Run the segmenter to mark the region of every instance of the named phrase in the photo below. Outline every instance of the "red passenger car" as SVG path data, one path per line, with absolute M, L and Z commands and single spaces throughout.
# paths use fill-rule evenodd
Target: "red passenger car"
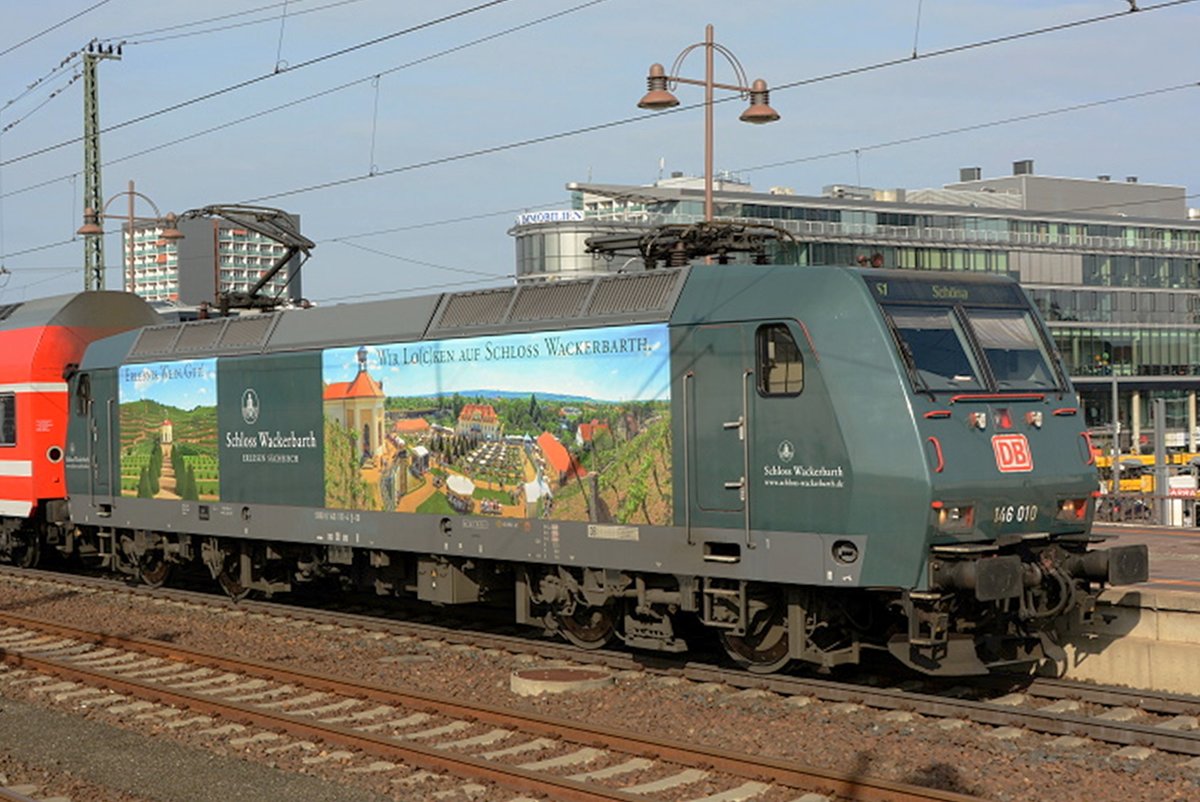
M 95 340 L 138 327 L 162 322 L 157 313 L 138 296 L 119 292 L 97 291 L 51 297 L 0 306 L 0 557 L 24 565 L 36 564 L 44 541 L 56 542 L 66 534 L 62 526 L 67 520 L 64 468 L 67 419 L 69 408 L 67 375 L 80 361 L 86 347 Z

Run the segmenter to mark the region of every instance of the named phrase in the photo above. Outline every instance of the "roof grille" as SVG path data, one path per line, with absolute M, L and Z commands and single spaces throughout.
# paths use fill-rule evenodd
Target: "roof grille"
M 271 331 L 276 319 L 276 315 L 260 315 L 248 317 L 229 319 L 220 339 L 220 348 L 225 349 L 253 349 L 262 347 Z
M 224 319 L 210 321 L 192 322 L 184 325 L 174 349 L 179 352 L 197 351 L 213 349 L 219 339 L 226 323 Z
M 8 318 L 19 308 L 25 304 L 22 303 L 17 303 L 0 306 L 0 321 L 6 320 Z
M 586 281 L 569 281 L 551 284 L 522 287 L 518 295 L 509 320 L 516 321 L 526 321 L 576 317 L 593 283 Z
M 449 297 L 436 328 L 441 329 L 463 328 L 497 324 L 502 321 L 508 309 L 514 292 L 513 287 L 500 290 L 456 294 Z
M 666 309 L 681 274 L 677 271 L 655 271 L 642 274 L 617 276 L 600 279 L 588 311 L 588 315 L 597 316 Z
M 142 330 L 130 354 L 131 357 L 136 357 L 165 354 L 170 352 L 181 328 L 180 324 L 149 327 Z

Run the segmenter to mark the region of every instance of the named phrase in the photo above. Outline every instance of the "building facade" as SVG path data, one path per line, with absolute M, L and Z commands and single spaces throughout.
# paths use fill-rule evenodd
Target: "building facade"
M 984 180 L 977 168 L 962 169 L 959 181 L 936 189 L 885 190 L 839 185 L 826 187 L 821 196 L 801 196 L 781 187 L 762 194 L 736 182 L 720 182 L 715 193 L 715 214 L 718 219 L 773 226 L 782 232 L 772 261 L 787 264 L 870 264 L 902 269 L 992 272 L 1018 279 L 1043 314 L 1083 399 L 1088 424 L 1100 440 L 1107 439 L 1114 418 L 1113 399 L 1125 449 L 1150 449 L 1150 400 L 1164 398 L 1168 446 L 1197 450 L 1197 394 L 1200 383 L 1200 214 L 1186 206 L 1186 191 L 1182 186 L 1144 184 L 1132 176 L 1120 181 L 1039 176 L 1028 161 L 1014 163 L 1012 175 Z M 516 240 L 517 279 L 526 282 L 643 269 L 639 259 L 618 264 L 587 254 L 579 244 L 589 236 L 670 223 L 693 223 L 703 219 L 703 192 L 698 179 L 689 184 L 638 186 L 569 183 L 572 210 L 581 214 L 567 223 L 519 219 L 510 232 Z
M 162 239 L 163 226 L 155 224 L 136 224 L 133 230 L 133 264 L 130 270 L 129 226 L 123 226 L 123 251 L 125 255 L 124 288 L 150 301 L 171 302 L 187 305 L 213 303 L 219 293 L 230 291 L 248 291 L 285 251 L 284 245 L 258 233 L 216 218 L 192 218 L 178 221 L 178 229 L 185 235 L 182 240 Z M 299 257 L 294 257 L 262 290 L 267 296 L 296 301 L 301 299 L 301 283 L 298 271 Z M 299 231 L 299 216 L 290 216 Z

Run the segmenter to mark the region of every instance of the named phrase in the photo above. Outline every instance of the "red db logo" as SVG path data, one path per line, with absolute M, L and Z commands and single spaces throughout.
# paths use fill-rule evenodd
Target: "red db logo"
M 1003 473 L 1032 471 L 1033 467 L 1032 457 L 1028 441 L 1024 434 L 1003 434 L 992 436 L 992 443 L 998 470 Z

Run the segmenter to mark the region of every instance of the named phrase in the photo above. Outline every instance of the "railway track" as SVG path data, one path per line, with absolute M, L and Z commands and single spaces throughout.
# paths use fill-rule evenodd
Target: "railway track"
M 581 801 L 652 799 L 741 800 L 771 792 L 815 792 L 859 800 L 877 800 L 966 802 L 974 797 L 799 766 L 792 762 L 682 743 L 632 731 L 599 727 L 405 690 L 313 674 L 268 664 L 183 649 L 160 642 L 128 638 L 0 612 L 0 657 L 8 668 L 0 677 L 0 682 L 33 681 L 40 675 L 43 693 L 83 697 L 92 689 L 108 691 L 107 710 L 151 715 L 151 708 L 167 708 L 178 713 L 157 712 L 186 727 L 190 720 L 214 735 L 237 735 L 235 743 L 289 739 L 299 743 L 319 742 L 360 753 L 374 765 L 406 766 L 551 799 Z M 680 796 L 682 789 L 701 780 L 722 790 L 698 797 Z
M 535 655 L 544 659 L 584 661 L 618 670 L 634 669 L 678 676 L 699 683 L 711 683 L 735 690 L 754 690 L 940 719 L 959 719 L 997 728 L 1007 728 L 1072 739 L 1084 738 L 1132 750 L 1150 749 L 1191 757 L 1200 756 L 1200 698 L 1058 680 L 1019 678 L 990 678 L 952 687 L 942 683 L 914 679 L 896 686 L 887 680 L 848 682 L 805 676 L 777 675 L 761 676 L 702 662 L 673 663 L 656 657 L 647 661 L 632 653 L 615 650 L 582 651 L 573 646 L 499 632 L 461 630 L 413 621 L 393 621 L 359 613 L 323 611 L 270 602 L 243 602 L 236 607 L 242 612 L 302 619 L 322 624 L 358 628 Z M 165 595 L 172 600 L 232 610 L 233 606 L 221 597 L 174 590 L 153 590 L 116 584 L 122 593 Z M 79 582 L 90 588 L 114 587 L 112 580 L 44 574 L 40 578 L 51 583 Z M 9 574 L 29 579 L 29 571 Z
M 718 668 L 687 666 L 683 675 L 695 681 L 720 682 L 734 687 L 757 688 L 791 696 L 810 696 L 821 701 L 856 704 L 883 710 L 896 710 L 939 719 L 963 719 L 979 724 L 1018 729 L 1069 738 L 1084 738 L 1121 747 L 1137 747 L 1193 757 L 1200 756 L 1200 698 L 1140 692 L 1136 690 L 1071 682 L 1035 680 L 1025 688 L 990 699 L 954 698 L 953 692 L 976 694 L 982 689 L 962 686 L 945 695 L 917 692 L 900 688 L 883 688 L 796 677 L 744 678 Z

